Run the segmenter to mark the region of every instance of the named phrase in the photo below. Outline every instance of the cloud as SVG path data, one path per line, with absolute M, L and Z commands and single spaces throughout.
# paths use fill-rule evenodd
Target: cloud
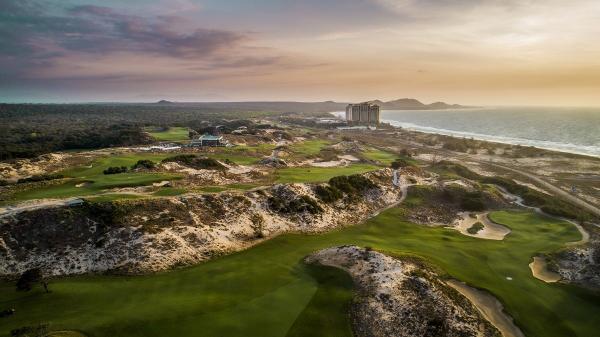
M 78 55 L 81 59 L 116 54 L 129 54 L 168 58 L 193 60 L 199 62 L 209 60 L 224 50 L 242 48 L 244 44 L 252 40 L 251 34 L 220 29 L 210 29 L 201 27 L 185 28 L 176 31 L 179 22 L 186 22 L 185 18 L 171 15 L 147 17 L 139 15 L 124 14 L 110 7 L 87 5 L 68 8 L 57 8 L 41 2 L 30 0 L 8 0 L 1 3 L 0 7 L 3 11 L 0 18 L 0 76 L 6 80 L 35 77 L 38 72 L 47 72 L 47 68 L 67 57 L 72 59 Z M 243 66 L 244 61 L 238 64 L 235 66 Z M 251 64 L 250 59 L 245 62 Z

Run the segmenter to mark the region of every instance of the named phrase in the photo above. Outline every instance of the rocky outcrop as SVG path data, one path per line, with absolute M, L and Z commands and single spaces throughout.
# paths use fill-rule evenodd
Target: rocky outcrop
M 377 211 L 399 201 L 402 195 L 401 188 L 392 185 L 392 169 L 384 169 L 363 175 L 373 182 L 374 186 L 330 203 L 321 202 L 315 192 L 316 184 L 275 185 L 266 189 L 243 193 L 191 194 L 178 197 L 121 201 L 105 203 L 88 203 L 78 206 L 32 210 L 0 219 L 0 275 L 9 276 L 21 273 L 27 269 L 37 267 L 52 275 L 76 274 L 93 272 L 116 271 L 128 273 L 147 273 L 199 262 L 215 256 L 244 249 L 261 241 L 286 232 L 319 232 L 342 226 L 360 223 Z
M 445 284 L 436 273 L 415 259 L 396 259 L 378 252 L 353 246 L 341 246 L 320 251 L 306 258 L 306 263 L 317 263 L 342 269 L 349 273 L 355 281 L 357 293 L 351 307 L 350 317 L 355 336 L 360 337 L 406 336 L 500 336 L 500 332 L 484 318 L 473 304 L 453 288 Z
M 561 282 L 576 284 L 591 289 L 600 290 L 600 228 L 591 224 L 587 224 L 584 228 L 589 234 L 589 240 L 586 242 L 570 246 L 557 252 L 546 255 L 548 265 L 548 269 L 559 274 L 561 278 Z

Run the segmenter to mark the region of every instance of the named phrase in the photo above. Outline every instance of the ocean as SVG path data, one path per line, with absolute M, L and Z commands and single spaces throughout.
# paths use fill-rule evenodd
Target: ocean
M 396 126 L 418 131 L 506 143 L 522 145 L 600 157 L 600 108 L 560 108 L 502 107 L 500 108 L 484 108 L 437 110 L 383 110 L 381 116 L 381 120 Z

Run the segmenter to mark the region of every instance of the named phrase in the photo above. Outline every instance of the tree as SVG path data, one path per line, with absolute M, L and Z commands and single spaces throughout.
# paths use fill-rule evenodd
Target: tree
M 48 282 L 45 280 L 41 271 L 39 268 L 34 268 L 26 271 L 21 275 L 16 284 L 17 291 L 30 291 L 35 283 L 40 283 L 44 288 L 47 294 L 49 291 L 48 286 Z

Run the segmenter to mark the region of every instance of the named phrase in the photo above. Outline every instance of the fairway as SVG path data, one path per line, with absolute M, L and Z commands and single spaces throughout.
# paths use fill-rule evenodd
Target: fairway
M 361 225 L 338 230 L 322 235 L 284 235 L 242 252 L 223 257 L 192 267 L 150 276 L 129 277 L 107 276 L 72 277 L 50 282 L 51 294 L 44 294 L 39 287 L 29 293 L 16 293 L 12 284 L 0 283 L 1 306 L 17 310 L 14 316 L 0 320 L 0 334 L 6 335 L 13 328 L 39 322 L 50 322 L 55 330 L 78 330 L 93 336 L 176 336 L 303 336 L 307 326 L 319 326 L 310 332 L 310 336 L 350 336 L 345 309 L 351 294 L 348 278 L 336 271 L 314 269 L 301 263 L 303 257 L 318 249 L 343 244 L 370 246 L 396 255 L 411 254 L 426 258 L 452 276 L 480 288 L 487 289 L 499 298 L 527 336 L 597 336 L 597 323 L 591 318 L 600 315 L 600 300 L 598 296 L 578 288 L 559 284 L 546 284 L 532 277 L 528 265 L 533 254 L 559 249 L 565 242 L 580 240 L 580 234 L 571 224 L 527 212 L 496 212 L 491 215 L 492 219 L 509 227 L 514 231 L 503 241 L 488 241 L 464 236 L 454 230 L 416 225 L 401 220 L 401 209 L 391 209 Z
M 358 174 L 381 169 L 377 166 L 368 164 L 352 164 L 352 165 L 341 167 L 294 167 L 278 169 L 276 172 L 276 183 L 290 183 L 313 182 L 324 182 L 336 176 Z
M 147 132 L 154 138 L 159 141 L 174 141 L 176 142 L 189 140 L 189 129 L 185 127 L 171 127 L 164 131 L 156 131 L 156 129 L 150 128 L 146 128 Z

